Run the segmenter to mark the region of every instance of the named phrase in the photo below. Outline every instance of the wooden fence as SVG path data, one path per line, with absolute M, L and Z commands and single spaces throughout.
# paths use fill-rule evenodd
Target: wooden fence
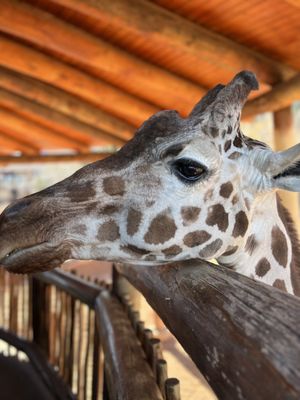
M 26 354 L 45 384 L 58 399 L 65 400 L 77 399 L 82 400 L 115 400 L 119 399 L 138 400 L 180 400 L 178 379 L 167 377 L 167 366 L 162 354 L 160 343 L 139 319 L 139 315 L 132 307 L 128 298 L 124 295 L 121 300 L 110 290 L 110 286 L 102 282 L 91 282 L 59 270 L 36 274 L 30 277 L 13 275 L 1 270 L 0 275 L 1 290 L 0 295 L 0 317 L 1 321 L 0 338 L 7 343 L 7 353 L 14 355 L 21 351 Z
M 160 399 L 179 400 L 178 380 L 166 378 L 166 364 L 163 360 L 159 342 L 140 320 L 138 312 L 132 308 L 122 282 L 125 278 L 139 290 L 189 354 L 220 399 L 279 400 L 300 398 L 300 299 L 276 289 L 253 281 L 228 269 L 214 266 L 204 262 L 189 261 L 161 266 L 149 267 L 126 265 L 117 265 L 114 270 L 112 286 L 90 282 L 60 271 L 36 274 L 30 279 L 0 272 L 0 284 L 9 288 L 0 293 L 0 319 L 3 327 L 36 344 L 43 350 L 51 364 L 79 399 L 114 399 L 147 400 Z
M 152 267 L 125 265 L 118 265 L 118 272 L 124 276 L 139 290 L 175 336 L 206 378 L 217 395 L 223 400 L 243 399 L 252 400 L 269 400 L 300 399 L 300 299 L 269 286 L 259 283 L 226 268 L 214 266 L 208 262 L 193 261 Z

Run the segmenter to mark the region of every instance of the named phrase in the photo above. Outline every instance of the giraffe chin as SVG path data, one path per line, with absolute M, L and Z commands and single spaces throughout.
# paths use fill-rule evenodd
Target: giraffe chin
M 56 247 L 46 241 L 42 243 L 21 249 L 17 249 L 11 252 L 11 253 L 0 260 L 0 266 L 10 272 L 24 274 L 24 273 L 39 272 L 53 269 L 60 266 L 65 261 L 70 258 L 71 250 L 65 246 L 60 246 Z

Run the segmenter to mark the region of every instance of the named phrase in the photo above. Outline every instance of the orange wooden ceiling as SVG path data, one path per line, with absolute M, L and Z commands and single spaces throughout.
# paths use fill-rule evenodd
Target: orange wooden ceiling
M 239 0 L 188 0 L 29 0 L 25 1 L 1 0 L 0 21 L 0 117 L 0 155 L 17 150 L 24 154 L 38 153 L 45 150 L 62 149 L 72 149 L 80 154 L 90 152 L 93 146 L 119 146 L 130 138 L 137 126 L 152 113 L 164 108 L 178 109 L 184 116 L 208 88 L 218 83 L 227 81 L 240 69 L 253 69 L 262 82 L 261 89 L 256 96 L 268 91 L 275 85 L 296 75 L 300 69 L 300 6 L 297 0 L 250 0 L 246 2 Z

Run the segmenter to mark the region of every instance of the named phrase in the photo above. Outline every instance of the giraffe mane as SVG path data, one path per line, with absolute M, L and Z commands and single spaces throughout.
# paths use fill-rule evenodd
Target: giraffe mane
M 270 147 L 265 143 L 256 139 L 254 139 L 245 135 L 243 135 L 243 139 L 247 146 L 251 147 L 255 147 L 266 148 L 266 149 Z

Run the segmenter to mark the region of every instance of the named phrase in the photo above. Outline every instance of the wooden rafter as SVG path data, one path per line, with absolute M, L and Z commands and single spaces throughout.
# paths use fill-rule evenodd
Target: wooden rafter
M 170 108 L 179 110 L 186 115 L 205 92 L 205 89 L 166 70 L 146 62 L 119 48 L 63 21 L 48 13 L 15 0 L 2 0 L 2 11 L 0 15 L 0 31 L 13 35 L 41 48 L 45 51 L 60 57 L 77 66 L 121 88 L 125 91 L 148 101 L 160 108 Z
M 0 87 L 35 102 L 48 107 L 68 116 L 76 119 L 84 123 L 113 134 L 125 140 L 130 139 L 134 133 L 135 127 L 91 104 L 82 100 L 77 97 L 57 88 L 32 78 L 12 71 L 5 68 L 0 68 Z
M 118 137 L 117 136 L 95 128 L 47 107 L 38 104 L 30 101 L 8 91 L 0 88 L 0 106 L 4 107 L 28 119 L 56 132 L 59 132 L 73 140 L 77 140 L 87 146 L 91 145 L 91 139 L 94 138 L 103 145 L 110 145 L 121 146 L 126 142 Z
M 135 32 L 141 37 L 147 37 L 154 44 L 164 44 L 170 48 L 180 48 L 184 54 L 194 54 L 198 59 L 200 65 L 204 61 L 228 71 L 231 75 L 242 69 L 249 69 L 256 72 L 260 80 L 272 85 L 295 74 L 294 70 L 246 47 L 236 43 L 218 34 L 212 32 L 177 15 L 158 6 L 147 0 L 103 0 L 99 1 L 87 0 L 52 0 L 51 4 L 57 4 L 88 17 L 92 18 L 94 22 L 105 23 L 116 28 L 123 27 Z
M 252 100 L 248 101 L 243 111 L 243 117 L 247 118 L 252 117 L 257 114 L 272 111 L 277 111 L 286 108 L 294 102 L 300 100 L 300 74 L 296 75 L 296 76 L 285 82 L 280 83 L 273 87 L 271 91 Z
M 13 136 L 17 139 L 21 138 L 36 145 L 40 149 L 49 148 L 68 148 L 75 149 L 86 152 L 89 148 L 85 144 L 75 139 L 72 139 L 55 131 L 49 129 L 25 118 L 13 112 L 3 108 L 0 108 L 0 130 L 10 131 L 12 136 Z
M 54 163 L 61 162 L 76 162 L 89 163 L 103 159 L 109 156 L 111 153 L 88 153 L 84 154 L 74 154 L 52 155 L 36 155 L 30 156 L 24 155 L 16 157 L 17 156 L 0 156 L 0 165 L 12 164 L 33 163 L 56 162 Z
M 80 71 L 79 70 L 29 47 L 2 36 L 0 36 L 0 65 L 30 76 L 53 85 L 88 101 L 138 127 L 147 118 L 159 110 L 157 107 L 124 92 L 100 80 Z
M 13 136 L 10 134 L 11 131 L 4 129 L 0 129 L 0 144 L 1 152 L 2 152 L 4 148 L 9 150 L 12 151 L 20 151 L 25 154 L 33 155 L 38 153 L 38 148 L 31 144 L 22 140 L 16 136 L 17 135 Z

